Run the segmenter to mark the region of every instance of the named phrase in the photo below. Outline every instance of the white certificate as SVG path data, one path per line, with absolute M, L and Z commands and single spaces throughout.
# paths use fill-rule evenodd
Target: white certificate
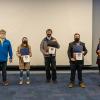
M 76 59 L 77 60 L 83 60 L 83 53 L 75 53 Z
M 55 54 L 56 50 L 54 47 L 49 47 L 49 54 Z
M 30 61 L 30 56 L 28 55 L 24 55 L 23 57 L 22 55 L 24 63 L 29 63 Z

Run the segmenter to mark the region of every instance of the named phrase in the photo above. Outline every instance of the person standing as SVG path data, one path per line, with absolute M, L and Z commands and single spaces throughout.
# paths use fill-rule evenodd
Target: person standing
M 79 86 L 83 88 L 87 87 L 86 86 L 83 81 L 82 76 L 82 69 L 84 65 L 84 57 L 87 53 L 87 50 L 85 46 L 85 43 L 81 42 L 80 39 L 80 34 L 79 33 L 75 33 L 74 36 L 74 41 L 70 43 L 69 44 L 68 51 L 68 55 L 70 63 L 71 71 L 70 82 L 68 86 L 70 88 L 71 88 L 75 86 L 75 79 L 76 69 L 78 73 Z
M 97 46 L 96 52 L 97 56 L 97 62 L 96 62 L 98 66 L 99 70 L 99 75 L 100 73 L 100 39 L 99 37 L 99 42 Z
M 9 61 L 11 64 L 13 55 L 12 48 L 10 41 L 7 39 L 6 38 L 6 31 L 2 29 L 0 31 L 0 67 L 2 71 L 2 75 L 3 85 L 6 85 L 4 86 L 8 85 L 7 76 L 6 68 L 7 68 L 8 55 L 9 53 Z
M 46 81 L 49 82 L 51 81 L 51 79 L 52 77 L 52 80 L 54 83 L 57 83 L 56 66 L 56 49 L 60 48 L 60 46 L 56 39 L 57 38 L 52 37 L 52 32 L 53 34 L 52 29 L 47 29 L 46 32 L 46 37 L 42 40 L 40 45 L 40 49 L 44 56 L 45 63 L 46 77 Z M 50 69 L 52 69 L 52 73 L 51 75 Z
M 32 57 L 31 47 L 28 43 L 28 38 L 27 37 L 23 37 L 22 40 L 22 42 L 20 46 L 18 46 L 17 51 L 18 52 L 16 52 L 19 59 L 19 63 L 20 75 L 20 79 L 19 84 L 22 85 L 24 81 L 23 80 L 23 71 L 26 70 L 26 78 L 27 76 L 26 80 L 26 84 L 30 84 L 30 57 Z

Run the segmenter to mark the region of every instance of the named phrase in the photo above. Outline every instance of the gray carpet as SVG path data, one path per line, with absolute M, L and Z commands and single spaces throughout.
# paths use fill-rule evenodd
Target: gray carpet
M 87 84 L 87 88 L 83 89 L 82 89 L 78 86 L 78 82 L 76 77 L 76 87 L 71 89 L 70 89 L 67 87 L 66 86 L 67 83 L 68 85 L 69 79 L 70 74 L 58 74 L 58 83 L 56 84 L 50 83 L 46 83 L 45 80 L 45 74 L 32 74 L 31 77 L 31 84 L 29 85 L 25 85 L 25 84 L 21 86 L 22 85 L 18 85 L 19 74 L 8 74 L 8 78 L 10 83 L 9 86 L 2 86 L 2 84 L 0 84 L 0 100 L 100 100 L 100 86 L 99 88 L 100 80 L 100 75 L 97 73 L 84 73 L 83 76 L 83 78 L 86 84 Z

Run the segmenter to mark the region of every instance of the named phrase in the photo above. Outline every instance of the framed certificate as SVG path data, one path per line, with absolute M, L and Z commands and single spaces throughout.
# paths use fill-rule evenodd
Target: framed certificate
M 54 47 L 49 47 L 49 54 L 55 54 L 56 50 Z
M 30 56 L 29 55 L 25 55 L 23 56 L 22 56 L 24 63 L 29 63 L 30 61 Z
M 75 59 L 78 60 L 83 60 L 83 53 L 75 53 Z

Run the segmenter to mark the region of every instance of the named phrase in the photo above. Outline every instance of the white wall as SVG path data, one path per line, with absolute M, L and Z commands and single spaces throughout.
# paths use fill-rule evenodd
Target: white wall
M 6 30 L 7 32 L 7 38 L 11 40 L 12 42 L 14 54 L 14 58 L 13 65 L 17 65 L 18 63 L 18 58 L 17 58 L 15 53 L 17 46 L 21 43 L 21 39 L 23 36 L 27 36 L 32 47 L 32 51 L 33 55 L 31 63 L 33 65 L 42 65 L 44 64 L 44 60 L 42 55 L 40 51 L 40 44 L 41 40 L 45 37 L 45 31 L 48 27 L 49 28 L 53 29 L 53 34 L 57 39 L 59 42 L 61 46 L 62 47 L 58 50 L 57 51 L 57 64 L 60 65 L 68 65 L 69 63 L 68 59 L 67 54 L 68 43 L 72 41 L 73 41 L 73 36 L 75 32 L 79 32 L 81 35 L 81 40 L 85 42 L 88 50 L 88 53 L 86 57 L 85 58 L 85 64 L 89 65 L 93 63 L 91 62 L 92 46 L 92 0 L 0 0 L 0 26 L 1 30 L 2 28 Z

